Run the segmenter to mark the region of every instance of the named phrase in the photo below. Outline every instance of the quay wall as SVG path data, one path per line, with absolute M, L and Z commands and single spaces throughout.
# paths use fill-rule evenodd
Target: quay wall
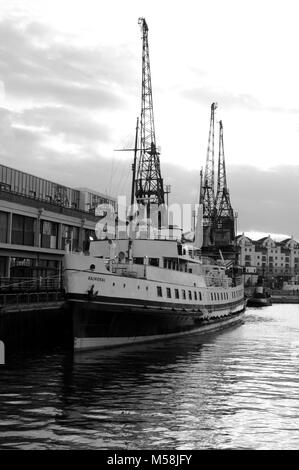
M 5 352 L 6 356 L 16 353 L 30 351 L 43 350 L 57 346 L 72 346 L 72 321 L 71 312 L 64 301 L 51 301 L 42 303 L 11 304 L 0 305 L 0 339 L 5 345 Z

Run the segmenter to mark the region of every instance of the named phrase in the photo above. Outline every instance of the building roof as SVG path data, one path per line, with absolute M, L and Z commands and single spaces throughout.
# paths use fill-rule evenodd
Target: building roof
M 94 195 L 107 199 L 116 201 L 116 198 L 106 194 L 87 188 L 83 188 L 79 187 L 81 188 L 76 188 L 78 191 L 87 192 L 93 195 Z

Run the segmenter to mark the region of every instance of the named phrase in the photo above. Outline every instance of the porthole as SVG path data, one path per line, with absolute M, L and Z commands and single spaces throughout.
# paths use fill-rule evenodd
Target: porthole
M 90 270 L 94 270 L 95 269 L 95 265 L 93 264 L 90 265 Z

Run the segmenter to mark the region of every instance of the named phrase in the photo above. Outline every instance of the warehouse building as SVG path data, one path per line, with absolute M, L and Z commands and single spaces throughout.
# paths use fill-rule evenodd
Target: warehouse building
M 0 281 L 9 278 L 34 278 L 43 280 L 55 278 L 60 278 L 62 258 L 66 250 L 79 251 L 84 251 L 91 237 L 94 238 L 96 220 L 95 209 L 98 204 L 111 204 L 116 210 L 116 199 L 100 193 L 86 189 L 75 189 L 58 184 L 0 164 Z

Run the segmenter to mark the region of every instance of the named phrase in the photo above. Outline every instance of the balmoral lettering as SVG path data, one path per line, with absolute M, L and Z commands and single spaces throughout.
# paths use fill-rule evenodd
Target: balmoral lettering
M 101 277 L 93 276 L 88 276 L 88 280 L 96 281 L 101 282 L 105 282 L 105 279 Z

